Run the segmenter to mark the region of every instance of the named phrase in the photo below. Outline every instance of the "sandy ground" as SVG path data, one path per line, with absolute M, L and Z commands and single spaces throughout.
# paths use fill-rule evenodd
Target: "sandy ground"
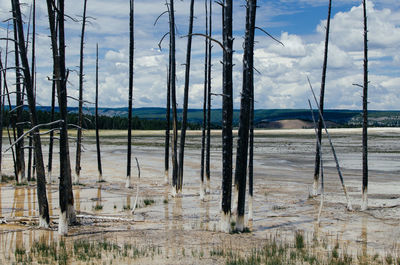
M 72 241 L 82 237 L 95 240 L 109 240 L 119 243 L 129 242 L 142 246 L 154 246 L 161 251 L 157 258 L 142 257 L 139 261 L 143 264 L 198 264 L 225 263 L 223 258 L 209 255 L 210 251 L 223 247 L 245 252 L 262 244 L 265 239 L 272 237 L 282 240 L 292 240 L 295 231 L 302 231 L 309 240 L 315 239 L 333 244 L 337 241 L 351 254 L 399 253 L 400 247 L 400 140 L 400 128 L 387 129 L 371 128 L 370 132 L 369 161 L 370 174 L 369 187 L 369 210 L 360 213 L 361 193 L 361 129 L 330 129 L 354 210 L 348 211 L 328 142 L 324 141 L 325 186 L 325 202 L 319 227 L 316 221 L 320 197 L 308 198 L 312 183 L 315 146 L 314 130 L 270 130 L 256 131 L 255 148 L 254 220 L 247 223 L 252 233 L 231 235 L 218 232 L 220 215 L 221 159 L 221 139 L 218 132 L 213 132 L 211 156 L 211 192 L 202 202 L 199 198 L 200 168 L 200 132 L 188 132 L 184 173 L 184 189 L 182 198 L 171 198 L 169 194 L 170 188 L 164 184 L 164 140 L 162 131 L 143 131 L 134 133 L 133 157 L 137 157 L 140 165 L 141 179 L 137 179 L 137 168 L 133 169 L 134 190 L 124 188 L 126 169 L 126 132 L 114 131 L 102 131 L 102 158 L 105 183 L 97 183 L 97 166 L 94 133 L 88 130 L 85 135 L 81 182 L 85 185 L 74 185 L 75 207 L 79 215 L 94 216 L 104 219 L 80 218 L 82 225 L 71 228 L 67 240 Z M 58 219 L 58 189 L 56 174 L 53 173 L 53 183 L 48 185 L 48 199 L 51 206 L 52 230 L 40 230 L 30 224 L 37 214 L 36 190 L 34 186 L 15 187 L 11 184 L 1 184 L 0 192 L 0 220 L 8 220 L 8 224 L 0 224 L 0 261 L 11 259 L 16 248 L 22 247 L 29 248 L 36 239 L 43 238 L 50 241 L 60 239 L 56 231 Z M 11 153 L 4 154 L 3 174 L 12 174 Z M 133 215 L 128 208 L 133 205 L 136 194 L 136 185 L 140 185 L 139 206 Z M 71 144 L 71 162 L 74 169 L 75 144 Z M 121 218 L 121 221 L 106 221 L 106 217 Z M 144 200 L 155 200 L 154 204 L 146 206 Z M 43 150 L 47 150 L 47 142 L 45 138 Z M 53 172 L 59 171 L 57 162 Z

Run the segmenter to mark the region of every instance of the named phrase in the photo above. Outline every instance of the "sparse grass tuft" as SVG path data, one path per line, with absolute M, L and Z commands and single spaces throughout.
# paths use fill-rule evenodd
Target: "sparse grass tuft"
M 94 208 L 94 210 L 98 211 L 103 209 L 103 206 L 101 205 L 96 205 Z
M 145 206 L 149 206 L 155 203 L 156 202 L 152 199 L 144 199 L 144 201 L 143 201 L 145 205 Z

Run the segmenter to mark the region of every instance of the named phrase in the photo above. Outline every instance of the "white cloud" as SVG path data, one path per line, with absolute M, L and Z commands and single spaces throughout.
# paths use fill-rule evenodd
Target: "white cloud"
M 315 32 L 312 36 L 283 30 L 277 34 L 285 46 L 283 47 L 261 33 L 256 35 L 255 67 L 261 74 L 255 74 L 256 108 L 307 108 L 307 99 L 310 95 L 306 77 L 311 77 L 315 90 L 319 88 L 323 56 L 326 21 L 322 19 L 318 25 L 314 25 Z M 93 102 L 95 82 L 94 78 L 95 46 L 99 42 L 100 54 L 100 106 L 117 107 L 127 106 L 129 37 L 128 16 L 129 2 L 120 0 L 116 1 L 97 0 L 88 2 L 88 15 L 96 18 L 87 28 L 85 43 L 85 98 Z M 332 16 L 329 52 L 326 106 L 333 108 L 361 108 L 361 93 L 353 84 L 362 82 L 363 46 L 363 28 L 360 1 L 343 0 L 335 2 L 335 7 L 346 6 Z M 158 15 L 166 9 L 164 0 L 155 1 L 135 0 L 135 53 L 134 94 L 136 107 L 153 106 L 164 106 L 166 93 L 166 66 L 168 62 L 168 36 L 164 41 L 161 52 L 158 48 L 158 42 L 168 29 L 168 20 L 167 16 L 161 18 L 155 27 L 153 24 Z M 400 59 L 398 52 L 400 48 L 400 6 L 397 0 L 368 1 L 371 88 L 370 97 L 370 108 L 399 109 L 397 96 Z M 49 105 L 51 96 L 51 83 L 46 78 L 51 75 L 52 64 L 45 2 L 38 2 L 37 68 L 38 102 L 43 105 Z M 272 28 L 284 27 L 285 23 L 279 16 L 301 13 L 301 8 L 325 7 L 328 2 L 324 0 L 282 0 L 273 2 L 260 1 L 257 17 L 259 27 Z M 188 9 L 189 1 L 176 1 L 176 13 L 178 33 L 177 40 L 177 97 L 179 106 L 182 106 L 186 48 L 186 38 L 179 38 L 187 33 Z M 189 107 L 201 108 L 203 99 L 204 57 L 204 38 L 194 36 L 193 43 Z M 235 34 L 234 49 L 234 97 L 235 107 L 239 108 L 242 73 L 242 47 L 245 11 L 240 0 L 234 2 L 234 30 Z M 67 64 L 70 69 L 76 70 L 79 63 L 80 24 L 67 19 Z M 212 86 L 215 93 L 221 93 L 221 51 L 217 44 L 213 47 L 213 75 Z M 204 32 L 204 2 L 196 2 L 195 32 Z M 214 5 L 214 38 L 221 40 L 221 7 Z M 72 0 L 67 2 L 66 11 L 71 16 L 81 15 L 82 1 Z M 0 19 L 3 20 L 9 16 L 9 1 L 0 1 Z M 69 90 L 72 95 L 77 94 L 77 74 L 71 73 Z M 221 107 L 221 98 L 217 96 L 213 98 L 213 107 Z M 4 29 L 0 29 L 1 37 L 5 34 Z M 4 47 L 4 42 L 0 42 L 0 47 Z M 7 26 L 1 22 L 1 28 Z M 25 6 L 25 13 L 30 9 Z M 70 101 L 71 106 L 77 103 Z

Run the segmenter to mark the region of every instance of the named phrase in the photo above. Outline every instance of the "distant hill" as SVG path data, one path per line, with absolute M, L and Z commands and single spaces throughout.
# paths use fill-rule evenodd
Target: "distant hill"
M 255 126 L 259 128 L 267 128 L 306 127 L 312 127 L 312 116 L 310 110 L 302 109 L 259 109 L 255 111 Z M 360 127 L 362 123 L 362 111 L 358 110 L 325 110 L 324 115 L 325 120 L 329 122 L 329 127 Z M 397 127 L 400 126 L 400 111 L 377 111 L 373 110 L 369 112 L 369 122 L 371 126 Z M 133 115 L 141 119 L 148 119 L 165 120 L 165 108 L 134 108 Z M 99 114 L 104 116 L 115 117 L 113 116 L 128 117 L 128 108 L 99 108 Z M 188 109 L 188 122 L 201 124 L 203 119 L 203 114 L 201 109 Z M 213 109 L 211 115 L 211 122 L 215 128 L 221 126 L 222 109 Z M 234 110 L 233 119 L 234 126 L 238 126 L 240 110 Z M 94 108 L 85 108 L 85 113 L 94 115 Z M 78 113 L 78 107 L 69 108 L 69 112 Z M 182 114 L 182 109 L 178 109 L 178 120 L 181 120 Z M 38 107 L 44 110 L 50 110 L 50 107 Z M 315 117 L 319 117 L 316 111 L 314 113 Z M 281 124 L 284 120 L 284 125 Z M 290 124 L 292 120 L 293 125 Z

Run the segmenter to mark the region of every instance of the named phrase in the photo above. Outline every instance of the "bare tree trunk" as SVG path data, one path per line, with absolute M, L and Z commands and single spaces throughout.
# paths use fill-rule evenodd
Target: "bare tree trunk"
M 64 235 L 68 234 L 68 223 L 75 223 L 76 219 L 72 189 L 71 171 L 69 153 L 67 123 L 67 94 L 66 79 L 65 60 L 64 15 L 64 0 L 59 0 L 58 15 L 57 14 L 58 27 L 58 31 L 56 30 L 54 10 L 53 11 L 52 0 L 47 0 L 47 6 L 49 19 L 49 23 L 51 35 L 51 41 L 53 56 L 53 61 L 55 73 L 54 80 L 56 80 L 56 84 L 60 116 L 63 121 L 61 124 L 59 147 L 60 145 L 60 170 L 59 189 L 60 217 L 58 230 L 59 234 Z M 58 32 L 58 39 L 56 36 L 57 32 Z
M 171 101 L 170 103 L 171 97 L 171 78 L 170 76 L 171 72 L 170 67 L 171 69 L 171 47 L 170 49 L 169 62 L 167 72 L 167 93 L 166 114 L 166 119 L 167 125 L 166 123 L 165 140 L 165 155 L 164 159 L 165 171 L 165 183 L 168 184 L 169 182 L 169 157 L 170 137 L 170 119 Z
M 48 166 L 48 183 L 51 183 L 52 168 L 53 156 L 54 136 L 54 131 L 52 130 L 50 131 L 49 140 L 49 145 Z M 53 66 L 53 71 L 52 88 L 51 109 L 51 122 L 53 122 L 55 118 L 55 108 L 56 88 L 56 84 L 55 78 L 60 75 L 56 75 L 56 66 L 54 61 Z M 57 30 L 58 30 L 56 25 L 58 22 L 57 23 L 57 18 L 53 15 L 52 19 L 55 27 L 54 32 L 54 37 L 55 47 L 57 47 L 56 42 L 57 44 Z M 51 128 L 53 129 L 53 125 Z M 54 51 L 53 54 L 54 56 Z
M 176 195 L 177 186 L 178 178 L 178 172 L 177 149 L 177 140 L 178 136 L 177 127 L 177 120 L 176 87 L 176 68 L 175 45 L 175 25 L 174 4 L 174 0 L 170 0 L 170 8 L 169 12 L 170 18 L 170 42 L 171 48 L 170 47 L 171 60 L 170 72 L 171 71 L 170 77 L 171 91 L 172 101 L 173 123 L 173 143 L 172 141 L 173 146 L 172 163 L 173 167 L 172 182 L 172 196 Z
M 207 123 L 206 128 L 207 126 L 206 147 L 206 183 L 207 189 L 206 187 L 206 192 L 210 192 L 210 156 L 211 134 L 211 94 L 212 62 L 212 43 L 211 39 L 210 39 L 208 39 L 208 60 L 207 64 L 208 64 L 207 68 L 208 72 L 207 77 L 208 78 L 207 83 L 208 81 L 207 88 Z M 211 38 L 212 36 L 212 0 L 209 0 L 209 6 L 210 10 L 209 19 L 209 28 L 208 32 L 210 37 Z
M 323 64 L 322 77 L 320 95 L 320 101 L 319 101 L 321 113 L 323 114 L 324 110 L 324 101 L 325 87 L 327 67 L 328 55 L 329 42 L 330 24 L 332 0 L 329 0 L 328 14 L 326 30 L 325 43 L 324 60 Z M 316 148 L 316 152 L 314 172 L 314 179 L 312 195 L 315 196 L 318 194 L 320 162 L 320 154 L 317 142 Z M 319 118 L 318 123 L 318 137 L 317 141 L 321 144 L 323 126 L 321 118 Z
M 23 66 L 24 80 L 29 105 L 31 121 L 32 126 L 36 126 L 38 122 L 36 114 L 36 105 L 35 101 L 31 75 L 29 69 L 29 67 L 25 45 L 23 29 L 23 25 L 21 15 L 19 0 L 12 0 L 13 12 L 16 19 L 18 32 L 18 41 L 22 66 Z M 37 128 L 34 132 L 34 139 L 35 154 L 37 165 L 37 193 L 39 205 L 39 227 L 49 227 L 49 213 L 46 190 L 45 173 L 43 159 L 42 154 L 40 134 Z
M 51 183 L 52 169 L 53 154 L 54 136 L 54 131 L 52 130 L 50 131 L 49 140 L 49 146 L 48 165 L 48 178 L 47 176 L 48 183 Z M 54 80 L 52 82 L 52 89 L 51 108 L 51 122 L 55 121 L 54 120 L 55 112 L 55 92 L 56 88 L 55 86 L 56 84 Z M 53 68 L 53 78 L 55 75 L 56 77 L 55 72 Z M 53 129 L 53 125 L 52 128 L 50 129 Z
M 14 119 L 16 129 L 17 133 L 16 137 L 13 139 L 20 138 L 23 134 L 23 122 L 22 117 L 23 107 L 21 86 L 22 82 L 20 69 L 19 56 L 18 38 L 17 27 L 17 22 L 14 16 L 14 35 L 15 43 L 14 41 L 15 56 L 16 78 L 16 115 Z M 25 172 L 24 149 L 24 141 L 21 141 L 16 144 L 16 168 L 17 174 L 16 179 L 17 183 L 22 183 L 26 181 L 25 176 Z
M 236 158 L 236 162 L 235 179 L 237 180 L 238 190 L 238 203 L 237 210 L 236 229 L 239 231 L 243 231 L 245 227 L 244 221 L 245 205 L 246 183 L 247 159 L 248 151 L 249 129 L 249 125 L 251 106 L 251 98 L 252 94 L 251 87 L 251 78 L 253 65 L 254 36 L 256 13 L 256 0 L 248 0 L 246 8 L 246 30 L 244 51 L 243 60 L 243 84 L 241 98 L 240 120 L 238 136 L 238 140 Z
M 251 71 L 249 83 L 250 88 L 251 92 L 250 97 L 250 117 L 249 124 L 250 128 L 249 133 L 249 164 L 248 168 L 249 180 L 249 190 L 248 205 L 249 203 L 248 212 L 248 219 L 249 221 L 253 220 L 253 181 L 254 169 L 253 165 L 254 155 L 254 76 L 253 72 L 254 72 L 253 68 L 249 69 L 249 71 Z
M 36 99 L 35 75 L 35 54 L 36 34 L 36 2 L 37 1 L 33 0 L 32 11 L 32 53 L 31 66 L 32 86 L 34 91 L 35 99 Z M 32 146 L 33 136 L 31 133 L 29 139 L 28 160 L 28 181 L 31 181 L 34 177 L 31 173 L 31 169 L 32 169 L 31 165 L 32 161 Z M 27 38 L 28 40 L 29 35 L 28 33 Z M 23 94 L 22 97 L 23 99 Z M 34 165 L 35 167 L 35 162 Z
M 134 1 L 130 0 L 130 33 L 129 56 L 129 107 L 128 112 L 129 110 L 128 117 L 128 138 L 127 161 L 127 174 L 126 187 L 131 189 L 131 155 L 132 133 L 132 114 L 133 92 L 133 84 L 134 50 Z
M 368 77 L 368 32 L 367 23 L 366 4 L 366 0 L 363 0 L 363 6 L 364 28 L 364 73 L 363 96 L 363 121 L 362 144 L 363 175 L 362 188 L 362 203 L 361 210 L 367 210 L 368 206 L 368 82 L 369 84 Z
M 207 114 L 207 101 L 208 93 L 207 95 L 208 88 L 207 90 L 208 80 L 208 47 L 209 41 L 206 37 L 205 42 L 205 56 L 204 75 L 203 108 L 203 122 L 202 127 L 201 158 L 200 181 L 201 181 L 200 188 L 200 199 L 204 199 L 204 196 L 206 191 L 206 187 L 204 184 L 204 170 L 205 154 L 206 136 Z M 205 10 L 206 30 L 206 34 L 208 37 L 208 7 L 207 0 L 205 0 Z
M 190 9 L 189 27 L 188 34 L 187 51 L 186 60 L 185 77 L 184 94 L 184 98 L 182 118 L 181 132 L 180 139 L 179 160 L 178 183 L 178 193 L 182 193 L 183 185 L 183 179 L 184 159 L 184 155 L 185 141 L 187 126 L 187 117 L 188 101 L 189 93 L 190 67 L 191 57 L 192 35 L 193 26 L 194 4 L 194 0 L 191 0 Z
M 96 44 L 96 90 L 95 109 L 95 113 L 96 133 L 96 144 L 97 154 L 98 174 L 98 180 L 99 182 L 103 181 L 102 172 L 101 155 L 100 144 L 99 129 L 98 124 L 99 126 L 98 115 L 98 44 Z
M 230 226 L 231 204 L 232 182 L 232 120 L 233 116 L 232 81 L 232 59 L 233 51 L 232 22 L 232 0 L 224 0 L 223 5 L 223 44 L 224 48 L 223 57 L 223 80 L 222 127 L 222 168 L 223 166 L 222 175 L 222 197 L 221 230 L 225 232 L 230 232 Z
M 80 55 L 79 78 L 79 98 L 78 117 L 77 140 L 76 150 L 75 179 L 74 183 L 79 183 L 80 172 L 81 168 L 81 155 L 82 135 L 83 113 L 82 109 L 83 105 L 83 61 L 84 53 L 83 55 L 84 49 L 84 38 L 86 22 L 86 14 L 87 0 L 84 0 L 83 17 L 81 34 L 80 49 Z

